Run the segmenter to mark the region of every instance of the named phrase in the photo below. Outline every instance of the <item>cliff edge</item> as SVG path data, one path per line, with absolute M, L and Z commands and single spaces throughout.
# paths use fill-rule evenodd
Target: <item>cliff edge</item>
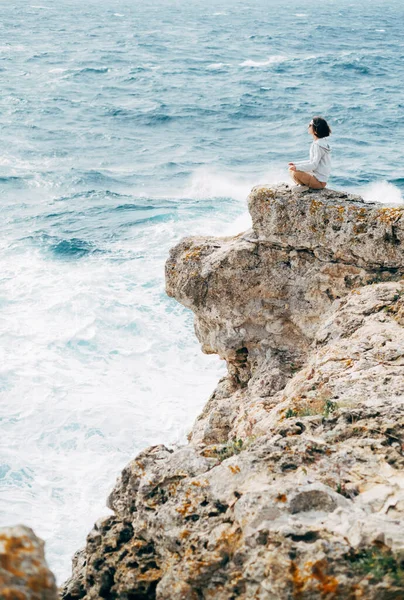
M 114 514 L 98 521 L 88 537 L 86 548 L 75 555 L 72 577 L 65 585 L 60 596 L 65 600 L 105 598 L 175 600 L 228 600 L 351 599 L 388 600 L 404 598 L 404 440 L 404 209 L 364 203 L 362 198 L 331 190 L 311 191 L 282 185 L 254 188 L 248 200 L 254 228 L 233 238 L 186 238 L 171 251 L 166 267 L 167 292 L 195 313 L 195 330 L 204 352 L 216 353 L 228 362 L 228 375 L 221 381 L 194 425 L 188 445 L 174 450 L 161 445 L 145 450 L 125 468 L 107 502 Z

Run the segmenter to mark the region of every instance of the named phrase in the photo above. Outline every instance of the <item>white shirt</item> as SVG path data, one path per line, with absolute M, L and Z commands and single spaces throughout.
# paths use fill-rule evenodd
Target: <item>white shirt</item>
M 313 142 L 310 148 L 310 161 L 303 161 L 295 162 L 296 169 L 301 171 L 310 172 L 321 182 L 327 182 L 331 171 L 331 148 L 328 142 L 329 136 L 313 141 Z

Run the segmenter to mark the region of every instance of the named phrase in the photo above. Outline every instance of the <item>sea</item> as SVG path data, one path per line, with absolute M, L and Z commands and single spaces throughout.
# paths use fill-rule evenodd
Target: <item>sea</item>
M 306 128 L 313 116 L 322 115 L 332 126 L 333 170 L 329 187 L 361 193 L 366 200 L 395 204 L 404 202 L 404 5 L 401 0 L 315 0 L 33 0 L 0 0 L 0 222 L 0 525 L 27 524 L 46 542 L 46 557 L 60 584 L 70 575 L 72 553 L 84 546 L 86 536 L 96 519 L 108 513 L 105 500 L 122 468 L 146 446 L 183 444 L 194 420 L 226 369 L 219 357 L 203 355 L 193 332 L 193 315 L 164 293 L 164 264 L 170 248 L 186 235 L 231 235 L 251 227 L 245 199 L 253 185 L 288 181 L 287 162 L 307 158 L 311 141 Z

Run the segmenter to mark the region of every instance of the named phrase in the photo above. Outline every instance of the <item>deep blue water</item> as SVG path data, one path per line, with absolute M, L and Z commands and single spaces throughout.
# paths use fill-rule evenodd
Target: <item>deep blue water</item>
M 1 127 L 0 192 L 2 231 L 0 242 L 0 390 L 3 396 L 0 417 L 0 513 L 3 524 L 25 522 L 46 540 L 49 561 L 61 580 L 68 574 L 71 553 L 82 545 L 92 522 L 104 512 L 105 497 L 120 469 L 146 444 L 181 441 L 224 368 L 214 357 L 203 357 L 193 336 L 191 315 L 164 295 L 163 266 L 169 249 L 181 236 L 193 233 L 224 233 L 248 227 L 244 198 L 255 183 L 287 180 L 286 162 L 306 158 L 310 142 L 306 126 L 313 115 L 321 114 L 332 124 L 333 168 L 331 187 L 354 189 L 369 198 L 387 202 L 400 201 L 404 185 L 404 97 L 404 5 L 400 2 L 297 1 L 210 2 L 194 0 L 130 2 L 126 0 L 81 2 L 64 0 L 35 2 L 0 2 L 0 123 Z

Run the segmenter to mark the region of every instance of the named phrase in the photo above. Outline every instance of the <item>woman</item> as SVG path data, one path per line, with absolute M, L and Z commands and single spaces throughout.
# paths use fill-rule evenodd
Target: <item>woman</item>
M 314 140 L 310 149 L 310 160 L 292 163 L 288 163 L 291 176 L 295 183 L 299 185 L 304 185 L 314 189 L 321 189 L 325 188 L 331 171 L 331 149 L 328 141 L 331 130 L 325 119 L 321 117 L 317 116 L 313 118 L 308 127 L 308 133 L 312 135 Z

